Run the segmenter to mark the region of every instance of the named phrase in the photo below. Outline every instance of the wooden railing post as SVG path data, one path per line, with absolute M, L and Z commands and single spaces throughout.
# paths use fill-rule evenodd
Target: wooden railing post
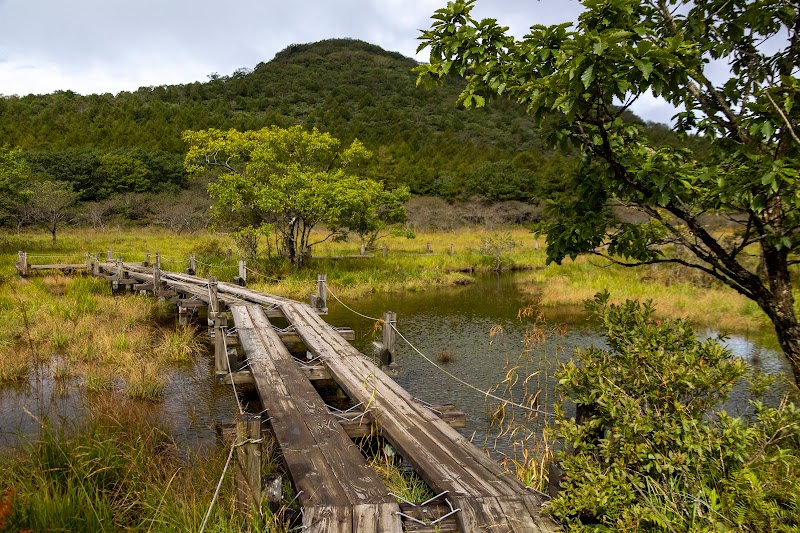
M 187 274 L 191 275 L 195 275 L 197 270 L 196 265 L 196 261 L 194 253 L 189 254 L 189 265 L 185 272 Z
M 113 262 L 113 251 L 112 249 L 108 249 L 107 252 L 107 262 Z
M 155 268 L 161 269 L 161 256 L 160 252 L 156 252 L 155 257 Z
M 217 279 L 215 276 L 208 277 L 209 299 L 208 314 L 209 326 L 211 326 L 216 316 L 219 311 Z
M 366 254 L 366 248 L 364 243 L 362 242 L 360 246 L 360 255 L 363 256 Z
M 92 260 L 90 252 L 86 252 L 86 268 L 87 274 L 91 274 L 92 270 Z
M 100 266 L 99 259 L 97 253 L 96 253 L 94 254 L 93 255 L 93 273 L 96 277 L 100 275 Z
M 156 298 L 160 298 L 162 293 L 161 294 L 161 289 L 160 268 L 154 264 L 153 269 L 153 296 Z
M 27 253 L 23 251 L 18 251 L 18 259 L 16 265 L 17 270 L 21 277 L 26 277 L 29 273 L 29 268 L 27 258 Z
M 143 265 L 145 267 L 146 267 L 150 266 L 151 260 L 150 252 L 146 252 L 145 255 L 145 259 Z
M 214 320 L 214 333 L 215 355 L 215 375 L 227 375 L 231 369 L 226 347 L 225 337 L 227 334 L 227 316 L 221 313 L 217 313 Z
M 261 451 L 262 447 L 261 432 L 261 419 L 260 415 L 242 414 L 237 417 L 236 425 L 237 467 L 237 501 L 240 511 L 245 513 L 250 512 L 254 518 L 260 515 L 262 481 L 261 476 Z
M 396 347 L 396 338 L 397 338 L 395 329 L 397 320 L 397 316 L 396 312 L 387 311 L 384 313 L 383 338 L 383 343 L 386 350 L 387 360 L 381 362 L 383 366 L 390 366 L 395 365 Z
M 247 275 L 246 260 L 238 260 L 238 273 L 239 271 L 238 277 L 234 279 L 234 283 L 235 283 L 241 286 L 246 286 Z
M 318 274 L 317 283 L 317 293 L 311 295 L 311 306 L 316 309 L 327 312 L 327 297 L 326 278 L 326 274 Z

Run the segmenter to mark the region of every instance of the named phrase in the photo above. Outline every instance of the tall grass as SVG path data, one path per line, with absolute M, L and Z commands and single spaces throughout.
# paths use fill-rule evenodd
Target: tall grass
M 505 378 L 495 386 L 492 392 L 506 401 L 498 404 L 490 419 L 490 425 L 485 445 L 501 455 L 504 466 L 526 485 L 541 492 L 548 491 L 548 467 L 554 457 L 553 425 L 550 412 L 551 398 L 555 390 L 553 374 L 563 355 L 564 348 L 559 342 L 565 333 L 563 327 L 550 325 L 538 305 L 531 305 L 518 311 L 518 318 L 523 329 L 523 347 L 521 351 L 516 350 L 517 345 L 510 346 L 505 363 Z M 504 333 L 502 326 L 496 326 L 489 332 L 494 341 L 504 342 Z
M 227 450 L 191 452 L 187 454 L 175 446 L 164 425 L 147 410 L 118 398 L 101 398 L 91 407 L 92 417 L 76 427 L 56 428 L 46 423 L 38 440 L 15 452 L 0 452 L 0 531 L 185 531 L 198 531 L 209 506 L 227 455 Z M 211 515 L 208 531 L 230 531 L 247 529 L 236 509 L 234 478 L 230 475 L 223 479 L 221 496 Z M 260 531 L 273 532 L 285 531 L 288 525 L 272 520 L 276 527 L 265 527 Z

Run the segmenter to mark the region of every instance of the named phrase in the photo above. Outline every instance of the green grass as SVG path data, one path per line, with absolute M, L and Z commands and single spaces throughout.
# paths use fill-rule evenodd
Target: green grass
M 99 399 L 92 407 L 92 417 L 75 427 L 57 429 L 46 422 L 42 427 L 40 438 L 20 450 L 0 453 L 0 531 L 87 531 L 91 532 L 132 531 L 199 531 L 227 457 L 227 449 L 186 453 L 176 448 L 164 426 L 146 410 L 120 399 Z M 235 484 L 231 469 L 223 481 L 221 495 L 212 513 L 207 531 L 235 531 L 247 529 L 235 507 Z M 287 530 L 287 525 L 272 518 L 273 526 L 258 530 L 276 533 Z

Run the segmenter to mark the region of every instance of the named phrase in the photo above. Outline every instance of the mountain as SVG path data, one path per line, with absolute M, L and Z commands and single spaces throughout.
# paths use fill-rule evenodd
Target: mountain
M 169 189 L 186 185 L 179 166 L 185 147 L 179 136 L 186 129 L 221 128 L 256 129 L 271 125 L 287 126 L 298 124 L 329 132 L 346 143 L 357 137 L 376 155 L 366 172 L 390 185 L 408 184 L 415 193 L 449 197 L 477 193 L 491 198 L 533 200 L 560 186 L 573 161 L 545 147 L 541 132 L 525 114 L 523 107 L 501 98 L 479 111 L 466 111 L 454 105 L 463 84 L 451 79 L 444 86 L 428 90 L 415 86 L 414 60 L 359 40 L 337 39 L 286 47 L 270 61 L 226 75 L 211 74 L 208 82 L 140 88 L 136 91 L 82 96 L 67 90 L 46 95 L 0 97 L 0 143 L 22 148 L 38 172 L 75 183 L 84 199 L 91 200 L 121 192 Z M 137 179 L 129 178 L 136 168 Z

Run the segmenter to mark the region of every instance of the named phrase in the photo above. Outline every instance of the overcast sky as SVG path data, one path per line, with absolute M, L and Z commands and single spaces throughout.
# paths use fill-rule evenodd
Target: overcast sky
M 207 81 L 210 73 L 227 75 L 239 68 L 253 68 L 257 63 L 268 61 L 287 45 L 340 37 L 361 39 L 421 61 L 427 60 L 425 53 L 415 55 L 419 30 L 430 27 L 430 16 L 437 9 L 447 4 L 446 0 L 231 0 L 226 1 L 204 0 L 0 0 L 0 95 L 44 94 L 59 90 L 70 90 L 83 94 L 133 90 L 145 86 Z M 576 19 L 582 7 L 577 0 L 479 0 L 474 12 L 476 18 L 494 17 L 514 35 L 520 38 L 533 23 L 552 24 Z M 674 110 L 650 98 L 643 98 L 633 110 L 648 120 L 668 122 Z

